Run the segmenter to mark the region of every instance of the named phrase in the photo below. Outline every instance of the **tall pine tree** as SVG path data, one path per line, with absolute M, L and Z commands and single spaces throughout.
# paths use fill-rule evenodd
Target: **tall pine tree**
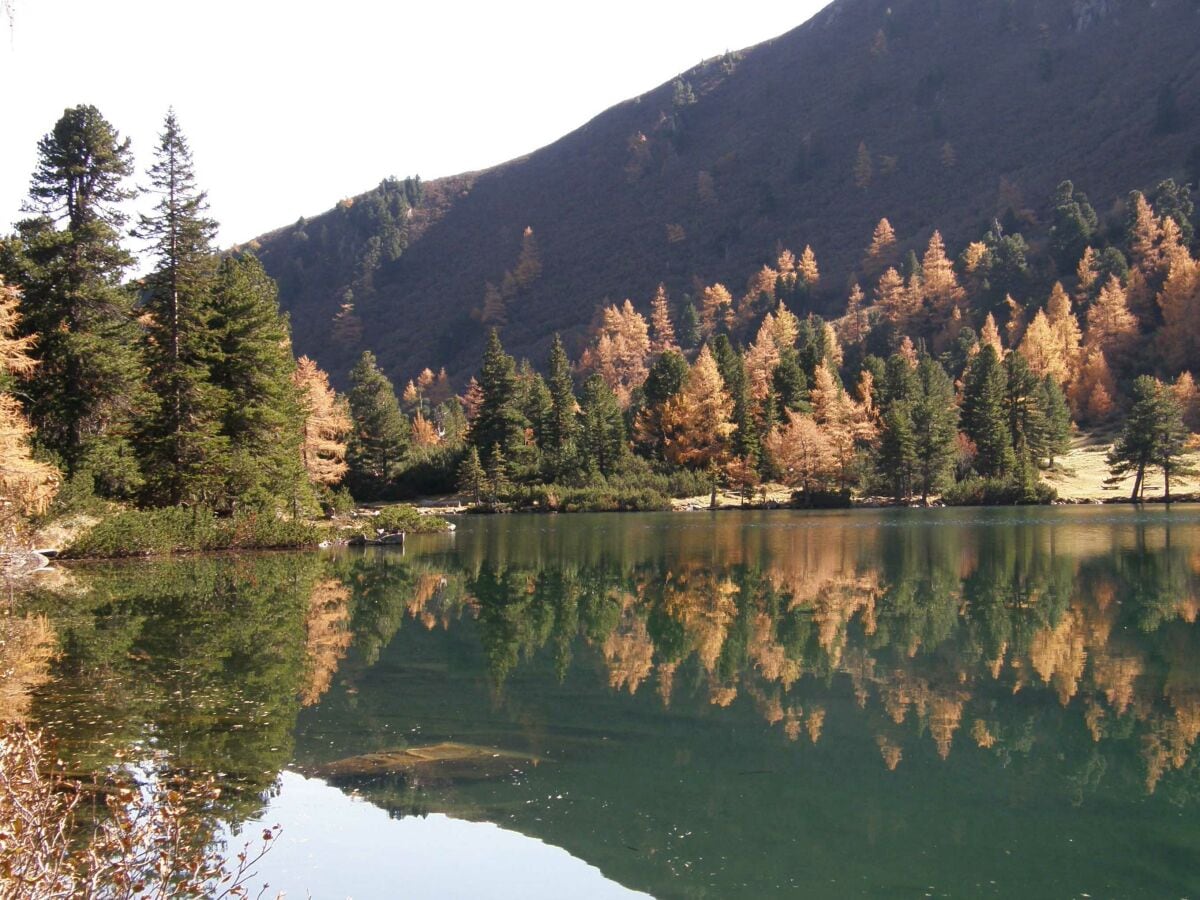
M 527 422 L 519 407 L 518 384 L 515 361 L 503 349 L 497 333 L 494 328 L 490 333 L 477 380 L 481 391 L 480 405 L 471 425 L 471 441 L 485 461 L 489 461 L 494 448 L 498 446 L 508 459 L 515 459 L 521 455 L 524 445 L 524 434 Z
M 348 397 L 353 425 L 347 451 L 347 462 L 349 466 L 349 485 L 352 492 L 364 499 L 380 497 L 384 494 L 407 451 L 409 436 L 407 422 L 401 410 L 392 383 L 379 368 L 373 353 L 365 350 L 350 374 L 351 389 Z
M 119 241 L 126 218 L 120 205 L 132 196 L 123 181 L 133 172 L 128 140 L 122 138 L 93 105 L 67 109 L 51 131 L 38 143 L 38 163 L 30 187 L 31 210 L 41 215 L 18 224 L 18 236 L 8 254 L 10 281 L 22 290 L 23 333 L 40 335 L 37 352 L 39 376 L 28 385 L 29 411 L 40 443 L 60 458 L 68 475 L 81 475 L 94 481 L 96 488 L 109 495 L 128 495 L 140 484 L 140 474 L 128 435 L 142 398 L 132 293 L 121 285 L 124 274 L 132 260 Z
M 213 324 L 216 352 L 211 368 L 214 387 L 223 395 L 222 432 L 229 445 L 229 460 L 225 482 L 226 502 L 233 508 L 244 505 L 265 509 L 285 507 L 295 512 L 311 502 L 311 492 L 303 465 L 301 449 L 305 412 L 300 393 L 293 381 L 295 361 L 292 355 L 288 319 L 279 311 L 276 286 L 255 256 L 249 255 L 223 260 L 217 273 L 213 295 Z
M 229 440 L 222 432 L 222 410 L 227 400 L 211 381 L 209 367 L 219 356 L 212 327 L 214 282 L 217 262 L 212 246 L 218 225 L 207 216 L 206 194 L 196 187 L 190 150 L 172 109 L 167 113 L 154 164 L 149 168 L 150 192 L 158 198 L 151 214 L 142 216 L 136 234 L 149 242 L 157 265 L 146 281 L 144 349 L 149 387 L 156 401 L 147 408 L 139 428 L 139 450 L 147 483 L 145 494 L 151 502 L 167 504 L 210 502 L 220 493 L 221 473 L 226 469 Z

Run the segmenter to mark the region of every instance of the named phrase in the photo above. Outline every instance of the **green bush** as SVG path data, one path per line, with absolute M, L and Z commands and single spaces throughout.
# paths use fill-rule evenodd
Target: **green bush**
M 1057 491 L 1051 486 L 1038 481 L 1030 483 L 1014 478 L 993 478 L 971 477 L 955 484 L 943 494 L 942 499 L 947 506 L 979 506 L 1048 504 L 1057 498 Z
M 670 501 L 667 496 L 651 487 L 607 484 L 582 487 L 558 485 L 538 485 L 518 489 L 511 498 L 519 507 L 549 511 L 574 512 L 615 512 L 664 510 L 670 508 Z
M 445 519 L 435 516 L 421 515 L 414 506 L 406 504 L 398 504 L 383 508 L 377 516 L 367 517 L 357 520 L 355 524 L 354 533 L 369 539 L 375 538 L 380 531 L 390 534 L 402 532 L 409 534 L 441 533 L 447 531 L 449 526 Z
M 798 491 L 792 494 L 791 507 L 802 509 L 843 509 L 852 507 L 850 490 L 833 491 L 823 490 L 815 490 L 810 492 Z
M 112 558 L 237 549 L 279 549 L 317 546 L 321 539 L 320 531 L 310 523 L 257 512 L 246 512 L 227 519 L 219 519 L 206 507 L 171 507 L 159 509 L 124 510 L 101 521 L 66 548 L 63 555 L 69 558 Z

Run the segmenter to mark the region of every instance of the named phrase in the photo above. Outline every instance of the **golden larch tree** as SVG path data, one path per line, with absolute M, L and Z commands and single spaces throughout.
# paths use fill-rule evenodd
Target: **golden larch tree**
M 651 349 L 649 326 L 644 317 L 634 309 L 630 301 L 626 300 L 622 306 L 610 306 L 604 309 L 601 323 L 594 337 L 594 343 L 584 354 L 581 360 L 581 368 L 598 373 L 617 397 L 622 407 L 627 408 L 631 401 L 633 391 L 644 382 L 648 373 L 648 359 Z
M 875 303 L 881 317 L 897 331 L 904 332 L 908 330 L 919 309 L 920 298 L 914 296 L 898 271 L 894 268 L 888 268 L 881 277 L 875 291 Z
M 896 236 L 892 226 L 887 218 L 882 218 L 876 226 L 863 263 L 863 269 L 865 273 L 872 276 L 895 264 L 898 250 Z
M 1088 347 L 1082 353 L 1082 360 L 1077 375 L 1070 384 L 1069 397 L 1074 418 L 1081 424 L 1097 424 L 1107 421 L 1115 409 L 1116 384 L 1103 350 L 1098 347 Z
M 1078 299 L 1080 303 L 1086 302 L 1095 283 L 1097 275 L 1098 256 L 1094 248 L 1089 246 L 1084 250 L 1076 270 L 1076 274 L 1078 286 Z
M 822 430 L 833 454 L 834 463 L 839 483 L 843 488 L 850 483 L 857 447 L 875 436 L 876 429 L 863 405 L 855 402 L 841 385 L 837 383 L 827 365 L 823 362 L 814 370 L 814 381 L 810 396 L 814 420 Z
M 732 421 L 733 403 L 726 389 L 714 357 L 706 344 L 690 369 L 679 392 L 665 402 L 662 414 L 665 456 L 672 464 L 701 470 L 711 464 L 721 464 L 727 453 L 729 439 L 735 428 Z
M 1046 310 L 1048 322 L 1053 331 L 1057 351 L 1066 367 L 1067 373 L 1066 380 L 1070 381 L 1078 367 L 1082 335 L 1078 320 L 1073 311 L 1070 298 L 1060 283 L 1056 282 L 1047 301 Z
M 979 340 L 980 346 L 991 346 L 995 351 L 998 358 L 1003 359 L 1005 353 L 1001 336 L 993 315 L 989 312 L 986 317 L 985 321 L 980 333 Z
M 1174 369 L 1196 364 L 1200 357 L 1200 264 L 1186 254 L 1175 261 L 1157 298 L 1157 302 L 1162 314 L 1163 323 L 1158 335 L 1160 350 L 1168 365 Z
M 678 350 L 678 346 L 674 326 L 671 317 L 668 297 L 664 285 L 660 283 L 651 302 L 651 316 L 650 323 L 652 339 L 651 344 L 651 353 L 660 354 L 668 350 Z
M 766 440 L 766 447 L 782 474 L 782 480 L 789 486 L 808 493 L 828 485 L 836 470 L 836 458 L 834 450 L 824 431 L 810 415 L 789 411 L 786 424 L 773 430 Z
M 34 459 L 29 445 L 32 429 L 18 401 L 12 394 L 0 390 L 0 547 L 17 543 L 19 525 L 24 517 L 44 510 L 56 492 L 59 482 L 59 473 L 54 467 Z M 17 337 L 21 319 L 19 312 L 20 297 L 16 289 L 7 285 L 0 278 L 0 376 L 27 378 L 34 374 L 36 362 L 28 353 L 37 340 L 34 336 Z
M 802 253 L 797 269 L 797 273 L 801 281 L 810 288 L 814 287 L 820 282 L 820 272 L 814 252 L 810 246 L 806 245 Z
M 744 328 L 749 326 L 760 314 L 774 307 L 776 286 L 780 273 L 765 264 L 748 282 L 746 292 L 739 302 L 736 317 L 738 326 Z
M 1040 378 L 1050 374 L 1060 386 L 1066 382 L 1070 374 L 1067 360 L 1063 358 L 1054 331 L 1044 310 L 1039 310 L 1026 330 L 1022 340 L 1018 347 L 1018 351 L 1028 364 L 1032 372 Z
M 345 399 L 338 398 L 330 386 L 327 374 L 305 355 L 297 361 L 292 380 L 299 392 L 305 413 L 301 451 L 305 469 L 311 482 L 331 486 L 340 483 L 348 469 L 345 459 L 347 447 L 346 438 L 353 427 Z
M 865 301 L 865 296 L 859 284 L 854 281 L 848 298 L 846 312 L 840 323 L 839 331 L 842 342 L 850 347 L 860 344 L 866 337 L 869 329 L 868 322 L 868 313 L 864 307 Z
M 1121 359 L 1130 351 L 1138 336 L 1138 322 L 1129 309 L 1126 292 L 1116 275 L 1112 275 L 1101 289 L 1095 303 L 1088 309 L 1085 342 L 1089 348 L 1099 348 L 1108 358 Z
M 935 230 L 923 256 L 921 290 L 928 322 L 928 329 L 931 336 L 943 329 L 952 316 L 953 310 L 961 306 L 965 298 L 965 293 L 959 283 L 951 262 L 946 253 L 941 233 Z
M 732 324 L 732 296 L 726 287 L 719 282 L 704 289 L 702 296 L 700 313 L 701 335 L 706 339 L 715 334 L 719 328 L 724 327 L 727 331 Z
M 772 382 L 773 374 L 780 361 L 780 353 L 774 332 L 775 323 L 773 314 L 768 313 L 761 324 L 757 336 L 746 353 L 745 360 L 749 392 L 753 400 L 760 401 L 767 397 L 773 386 Z
M 1194 433 L 1200 432 L 1200 390 L 1197 386 L 1191 372 L 1185 371 L 1180 374 L 1171 389 L 1174 396 L 1181 410 L 1184 422 L 1190 431 Z

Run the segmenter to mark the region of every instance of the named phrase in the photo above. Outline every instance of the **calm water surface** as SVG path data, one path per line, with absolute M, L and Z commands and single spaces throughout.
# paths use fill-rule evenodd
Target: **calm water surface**
M 213 558 L 79 568 L 32 599 L 50 625 L 35 665 L 2 697 L 6 716 L 25 716 L 56 731 L 70 766 L 101 767 L 123 758 L 167 771 L 212 772 L 227 786 L 218 816 L 252 836 L 251 822 L 282 823 L 283 837 L 261 866 L 262 877 L 296 897 L 718 897 L 808 896 L 1197 897 L 1200 882 L 1200 509 L 1101 508 L 469 518 L 455 535 L 424 538 L 399 551 Z

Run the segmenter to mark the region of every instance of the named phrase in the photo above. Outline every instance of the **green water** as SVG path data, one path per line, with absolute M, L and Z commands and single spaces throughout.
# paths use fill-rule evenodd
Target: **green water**
M 69 765 L 93 769 L 120 757 L 167 770 L 216 773 L 227 786 L 220 814 L 235 824 L 260 816 L 303 838 L 264 863 L 274 886 L 316 896 L 609 896 L 627 888 L 661 897 L 822 896 L 1188 897 L 1200 892 L 1200 509 L 1093 508 L 470 518 L 453 535 L 422 538 L 400 551 L 214 558 L 75 568 L 69 583 L 39 592 L 30 603 L 50 617 L 58 650 L 43 684 L 31 677 L 27 715 L 59 733 Z M 373 751 L 424 747 L 448 741 L 511 753 L 512 765 L 440 776 L 437 769 L 335 777 L 332 763 Z M 468 860 L 495 856 L 482 887 Z

